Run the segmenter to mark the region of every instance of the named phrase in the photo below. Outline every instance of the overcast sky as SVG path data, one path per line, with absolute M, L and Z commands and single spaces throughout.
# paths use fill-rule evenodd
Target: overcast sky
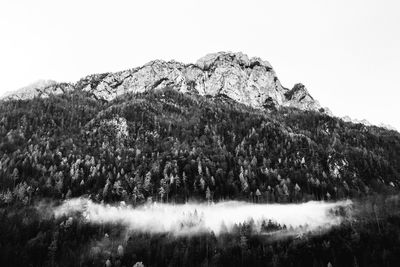
M 243 1 L 225 0 L 159 0 L 128 1 L 116 0 L 102 1 L 70 0 L 66 1 L 46 0 L 0 0 L 0 71 L 1 75 L 0 94 L 19 88 L 40 79 L 53 79 L 59 81 L 74 81 L 88 74 L 122 70 L 138 66 L 154 59 L 176 60 L 186 63 L 194 62 L 205 54 L 220 51 L 241 51 L 251 56 L 258 56 L 271 63 L 283 85 L 290 88 L 297 82 L 305 83 L 311 94 L 324 106 L 328 106 L 336 116 L 348 115 L 353 118 L 366 119 L 375 124 L 386 123 L 400 129 L 399 87 L 400 67 L 400 0 L 394 0 L 247 0 Z

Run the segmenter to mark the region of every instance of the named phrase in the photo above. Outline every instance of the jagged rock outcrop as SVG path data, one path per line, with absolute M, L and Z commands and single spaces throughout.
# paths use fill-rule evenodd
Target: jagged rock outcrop
M 352 118 L 346 115 L 346 116 L 340 118 L 344 121 L 347 122 L 349 122 L 355 124 L 362 124 L 366 126 L 372 126 L 375 124 L 370 123 L 368 120 L 364 119 L 358 119 Z M 375 125 L 381 128 L 383 128 L 387 130 L 394 131 L 398 131 L 396 128 L 389 124 L 381 123 Z
M 31 99 L 35 97 L 41 97 L 45 98 L 52 94 L 55 95 L 62 94 L 72 90 L 74 90 L 74 85 L 67 83 L 58 83 L 52 80 L 40 80 L 27 86 L 17 90 L 13 92 L 7 93 L 1 98 L 5 100 L 12 100 L 10 99 L 19 100 Z
M 290 90 L 282 86 L 270 63 L 259 58 L 250 58 L 242 53 L 220 52 L 207 55 L 199 60 L 194 64 L 183 64 L 178 62 L 158 60 L 152 61 L 140 67 L 120 72 L 90 75 L 80 80 L 73 86 L 75 90 L 81 90 L 91 93 L 95 98 L 108 101 L 128 92 L 138 93 L 161 88 L 170 87 L 184 93 L 194 93 L 202 95 L 215 96 L 224 95 L 238 102 L 257 108 L 275 108 L 281 106 L 288 106 L 306 110 L 320 110 L 320 105 L 310 95 L 304 86 L 299 84 Z M 62 93 L 57 87 L 47 87 L 44 96 L 48 95 L 50 89 L 54 90 L 54 93 Z
M 345 116 L 341 118 L 342 120 L 346 122 L 350 122 L 356 124 L 362 124 L 366 126 L 372 126 L 372 124 L 368 121 L 365 119 L 361 119 L 361 120 L 349 117 L 350 116 Z M 383 128 L 385 128 L 384 126 Z
M 2 97 L 5 99 L 29 99 L 34 97 L 40 94 L 40 93 L 43 89 L 52 85 L 54 85 L 58 82 L 51 80 L 39 80 L 29 85 L 19 89 L 13 92 L 8 92 Z
M 398 131 L 395 127 L 389 124 L 382 123 L 381 122 L 378 126 L 385 129 L 392 131 Z
M 317 110 L 321 108 L 320 104 L 311 96 L 306 88 L 303 84 L 299 83 L 298 83 L 290 90 L 285 93 L 285 96 L 287 100 L 286 104 L 289 106 L 297 108 L 304 110 Z

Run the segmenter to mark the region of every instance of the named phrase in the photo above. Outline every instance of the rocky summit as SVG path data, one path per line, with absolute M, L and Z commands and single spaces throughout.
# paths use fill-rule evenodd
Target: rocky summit
M 321 110 L 321 105 L 311 97 L 304 85 L 298 83 L 291 89 L 283 87 L 270 63 L 257 57 L 250 58 L 242 53 L 221 52 L 206 55 L 194 64 L 185 64 L 173 61 L 154 60 L 140 67 L 115 73 L 96 74 L 87 76 L 73 84 L 52 82 L 45 86 L 31 86 L 32 90 L 17 91 L 6 96 L 5 99 L 29 99 L 35 97 L 46 97 L 52 94 L 61 94 L 73 90 L 82 90 L 90 93 L 97 99 L 109 101 L 125 93 L 137 93 L 169 87 L 184 93 L 194 93 L 206 96 L 226 96 L 238 102 L 257 108 L 277 108 L 281 106 L 287 106 L 305 110 Z

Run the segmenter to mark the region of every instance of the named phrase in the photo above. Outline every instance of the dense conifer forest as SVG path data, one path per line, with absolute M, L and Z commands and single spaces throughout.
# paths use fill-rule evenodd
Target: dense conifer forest
M 277 110 L 258 110 L 238 103 L 223 95 L 215 97 L 204 97 L 194 94 L 182 94 L 170 88 L 138 94 L 127 94 L 108 102 L 94 99 L 92 95 L 79 90 L 56 96 L 0 102 L 0 266 L 7 266 L 397 266 L 400 262 L 400 222 L 398 198 L 400 183 L 400 133 L 373 126 L 349 123 L 321 112 L 307 111 L 283 107 Z M 150 202 L 181 203 L 192 201 L 212 203 L 227 200 L 239 200 L 256 203 L 299 203 L 313 200 L 322 201 L 353 199 L 357 210 L 353 220 L 345 222 L 328 232 L 276 239 L 254 233 L 251 224 L 238 225 L 233 232 L 216 236 L 213 232 L 193 236 L 179 237 L 163 234 L 130 233 L 129 238 L 119 225 L 91 225 L 75 219 L 44 216 L 38 207 L 43 202 L 58 204 L 74 197 L 86 197 L 98 203 L 116 203 L 122 201 L 135 207 Z M 284 229 L 284 225 L 271 224 L 266 228 L 275 230 Z

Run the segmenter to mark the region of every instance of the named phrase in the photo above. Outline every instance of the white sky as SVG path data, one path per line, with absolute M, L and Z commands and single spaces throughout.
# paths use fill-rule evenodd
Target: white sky
M 312 94 L 322 105 L 330 108 L 335 115 L 368 120 L 373 123 L 388 123 L 400 129 L 399 105 L 400 49 L 400 0 L 273 0 L 247 0 L 243 1 L 225 0 L 159 0 L 131 1 L 73 0 L 64 1 L 50 0 L 0 0 L 0 71 L 1 75 L 0 94 L 17 89 L 39 79 L 53 79 L 59 81 L 74 81 L 88 74 L 122 70 L 138 66 L 154 59 L 173 59 L 187 63 L 193 62 L 208 53 L 220 51 L 241 51 L 251 56 L 259 56 L 272 64 L 283 85 L 290 88 L 297 82 L 303 82 Z

